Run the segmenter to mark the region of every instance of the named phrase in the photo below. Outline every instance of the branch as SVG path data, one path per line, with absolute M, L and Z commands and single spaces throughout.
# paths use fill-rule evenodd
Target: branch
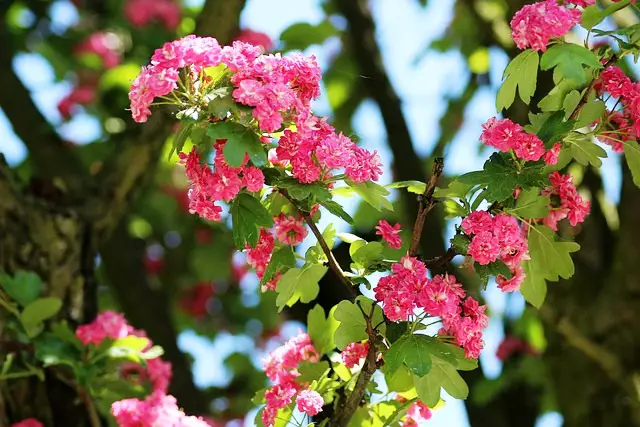
M 34 170 L 37 175 L 48 178 L 60 178 L 68 189 L 76 190 L 82 187 L 86 173 L 80 161 L 70 146 L 66 145 L 39 110 L 31 98 L 31 94 L 13 70 L 13 57 L 14 51 L 10 48 L 16 44 L 5 27 L 5 15 L 0 15 L 0 70 L 0 106 L 9 120 L 15 133 L 24 143 L 29 151 L 31 159 L 34 165 Z
M 394 173 L 398 180 L 403 181 L 411 180 L 424 176 L 422 161 L 414 149 L 408 125 L 403 114 L 401 101 L 394 89 L 384 67 L 380 50 L 375 39 L 375 25 L 366 0 L 334 1 L 335 6 L 344 16 L 347 20 L 348 24 L 347 32 L 350 36 L 351 50 L 361 73 L 364 77 L 362 83 L 371 98 L 378 104 L 387 132 L 387 138 L 397 166 L 401 163 L 401 167 L 395 167 Z M 444 240 L 441 232 L 441 221 L 431 220 L 426 224 L 427 231 L 432 238 L 422 243 L 422 252 L 431 257 L 441 252 L 445 246 Z M 418 212 L 419 204 L 416 198 L 405 196 L 406 211 L 409 216 L 405 222 L 410 223 L 414 222 L 413 213 Z
M 434 162 L 432 175 L 426 185 L 425 190 L 419 201 L 420 201 L 418 212 L 414 226 L 412 236 L 410 248 L 410 255 L 415 256 L 420 242 L 426 218 L 437 202 L 433 198 L 433 194 L 435 190 L 438 179 L 443 172 L 444 164 L 443 158 L 439 157 Z
M 344 404 L 341 403 L 332 420 L 330 425 L 337 427 L 346 427 L 353 416 L 360 406 L 366 391 L 366 389 L 373 375 L 377 368 L 377 352 L 375 347 L 376 337 L 375 329 L 372 323 L 373 313 L 377 306 L 374 302 L 371 307 L 371 311 L 369 315 L 363 312 L 367 326 L 367 334 L 369 338 L 369 348 L 366 359 L 360 372 L 353 391 L 349 396 Z

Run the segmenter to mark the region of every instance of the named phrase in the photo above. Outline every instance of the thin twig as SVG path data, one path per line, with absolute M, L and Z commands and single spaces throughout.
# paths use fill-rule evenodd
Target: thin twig
M 316 225 L 309 213 L 300 209 L 295 202 L 295 200 L 290 197 L 286 191 L 282 190 L 281 194 L 295 206 L 301 214 L 314 235 L 317 239 L 328 261 L 330 267 L 349 291 L 353 298 L 357 297 L 357 293 L 352 282 L 347 277 L 335 258 L 324 237 Z
M 434 269 L 443 268 L 448 265 L 457 254 L 454 249 L 450 247 L 445 254 L 431 259 L 423 260 L 423 262 L 428 269 Z
M 433 194 L 435 190 L 438 179 L 443 172 L 444 164 L 443 158 L 437 157 L 434 162 L 432 174 L 427 183 L 423 194 L 421 197 L 418 213 L 413 230 L 410 249 L 410 255 L 415 257 L 420 241 L 425 221 L 428 214 L 437 202 L 433 198 Z
M 570 119 L 576 119 L 578 116 L 582 106 L 587 102 L 589 94 L 594 88 L 598 80 L 597 78 L 592 79 L 592 80 L 582 96 L 576 107 L 570 117 Z M 603 65 L 603 69 L 606 69 L 610 65 L 618 60 L 618 56 L 615 54 Z
M 84 404 L 88 414 L 91 427 L 101 427 L 101 423 L 96 409 L 94 404 L 86 390 L 82 387 L 78 387 L 78 394 L 81 398 Z

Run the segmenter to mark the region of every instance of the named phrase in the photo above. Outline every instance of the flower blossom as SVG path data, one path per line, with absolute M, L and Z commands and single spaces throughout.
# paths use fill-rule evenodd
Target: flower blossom
M 189 416 L 179 409 L 175 398 L 160 391 L 155 391 L 144 400 L 134 399 L 126 399 L 114 402 L 111 406 L 111 413 L 120 427 L 163 427 L 167 426 L 176 427 L 208 427 L 209 425 L 205 420 L 199 417 Z
M 535 135 L 525 132 L 524 128 L 508 119 L 498 119 L 494 117 L 490 119 L 482 126 L 483 130 L 480 139 L 485 144 L 494 147 L 503 152 L 507 152 L 513 150 L 518 158 L 528 161 L 537 161 L 545 155 L 545 146 L 541 139 Z M 551 161 L 554 157 L 545 157 L 545 161 Z
M 362 359 L 366 358 L 367 354 L 369 350 L 369 342 L 361 343 L 355 343 L 355 342 L 347 345 L 341 353 L 341 358 L 346 367 L 350 369 L 359 364 Z
M 296 400 L 296 404 L 299 411 L 306 414 L 306 415 L 313 416 L 317 414 L 322 411 L 322 407 L 324 403 L 322 398 L 318 392 L 311 390 L 302 390 L 299 394 Z
M 75 55 L 92 54 L 96 54 L 101 60 L 103 68 L 112 68 L 116 66 L 121 62 L 122 58 L 121 52 L 122 48 L 122 43 L 119 38 L 115 33 L 103 32 L 96 32 L 74 47 L 73 51 Z
M 308 234 L 308 230 L 302 221 L 297 219 L 292 216 L 287 216 L 282 214 L 277 218 L 275 220 L 275 234 L 278 241 L 287 245 L 295 246 L 301 243 Z
M 402 239 L 399 235 L 401 228 L 400 224 L 396 224 L 392 226 L 385 220 L 380 220 L 375 228 L 376 228 L 376 234 L 382 236 L 382 239 L 392 248 L 397 249 L 401 248 L 403 243 Z
M 419 426 L 421 422 L 429 420 L 431 417 L 431 412 L 429 408 L 424 404 L 420 401 L 415 401 L 409 408 L 406 416 L 403 422 L 402 427 Z
M 12 423 L 11 427 L 44 427 L 44 426 L 41 422 L 34 418 L 29 418 L 13 424 Z
M 513 292 L 519 289 L 526 276 L 520 266 L 521 261 L 529 260 L 527 239 L 516 218 L 505 214 L 499 214 L 494 217 L 486 211 L 475 211 L 462 220 L 461 227 L 466 234 L 472 237 L 468 249 L 468 253 L 479 265 L 486 265 L 497 260 L 504 262 L 510 270 L 513 276 L 509 279 L 500 275 L 495 278 L 499 288 L 504 292 Z
M 559 5 L 556 0 L 545 0 L 532 4 L 526 5 L 516 13 L 511 21 L 512 37 L 518 48 L 523 49 L 530 47 L 534 50 L 544 52 L 551 39 L 564 36 L 572 27 L 580 22 L 581 14 L 580 10 L 569 8 Z
M 384 314 L 392 321 L 406 321 L 411 314 L 417 309 L 423 309 L 429 316 L 441 318 L 443 325 L 443 334 L 455 337 L 456 344 L 464 348 L 466 357 L 477 358 L 484 344 L 482 338 L 482 329 L 488 325 L 488 319 L 484 312 L 486 308 L 478 305 L 472 297 L 466 297 L 461 285 L 453 275 L 435 275 L 432 279 L 428 279 L 426 266 L 416 258 L 407 255 L 397 263 L 392 265 L 392 274 L 381 278 L 375 288 L 375 298 L 383 303 Z
M 557 231 L 557 223 L 562 219 L 567 218 L 572 226 L 582 223 L 590 211 L 591 204 L 589 200 L 585 200 L 581 197 L 572 181 L 572 177 L 568 174 L 562 175 L 558 171 L 554 171 L 549 177 L 551 185 L 544 190 L 543 194 L 551 196 L 556 196 L 559 201 L 559 206 L 551 206 L 551 210 L 548 216 L 543 219 L 544 224 Z
M 126 17 L 133 26 L 138 28 L 143 27 L 154 21 L 160 21 L 168 30 L 172 30 L 178 27 L 181 17 L 180 5 L 174 0 L 125 0 L 124 13 Z
M 305 393 L 300 384 L 294 381 L 299 375 L 296 369 L 302 361 L 308 361 L 314 363 L 319 360 L 319 356 L 310 339 L 309 334 L 301 333 L 270 353 L 264 362 L 264 369 L 267 376 L 274 384 L 266 390 L 265 395 L 266 406 L 262 414 L 262 422 L 267 426 L 273 426 L 278 411 L 291 403 L 296 395 L 302 396 L 302 400 L 298 402 L 298 407 L 307 413 L 315 411 L 314 415 L 321 410 L 323 404 L 321 396 L 319 402 L 313 392 Z

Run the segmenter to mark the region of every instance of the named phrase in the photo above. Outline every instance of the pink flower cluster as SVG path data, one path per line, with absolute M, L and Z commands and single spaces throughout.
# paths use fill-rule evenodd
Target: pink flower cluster
M 597 82 L 596 87 L 601 94 L 606 92 L 615 98 L 618 98 L 622 107 L 622 111 L 614 111 L 609 113 L 609 124 L 616 129 L 609 131 L 605 131 L 597 137 L 599 140 L 606 144 L 610 145 L 615 152 L 622 152 L 624 149 L 624 142 L 631 141 L 635 141 L 640 133 L 640 84 L 632 82 L 630 78 L 617 66 L 609 66 L 601 73 Z
M 267 426 L 273 426 L 278 411 L 290 404 L 295 396 L 299 395 L 297 404 L 300 409 L 313 416 L 322 409 L 322 398 L 311 393 L 305 393 L 301 389 L 301 385 L 294 380 L 299 374 L 296 369 L 302 361 L 308 361 L 314 363 L 319 360 L 319 356 L 310 339 L 309 334 L 301 333 L 273 351 L 265 360 L 264 369 L 267 376 L 274 384 L 265 391 L 266 406 L 262 414 L 262 421 Z
M 222 208 L 214 203 L 220 201 L 228 202 L 235 198 L 240 191 L 244 188 L 251 192 L 256 192 L 261 190 L 264 184 L 264 175 L 259 168 L 247 165 L 248 156 L 245 160 L 244 164 L 237 168 L 229 166 L 225 160 L 222 151 L 226 140 L 218 140 L 215 146 L 214 169 L 206 164 L 201 164 L 200 155 L 194 146 L 190 154 L 179 153 L 179 162 L 185 166 L 185 173 L 191 184 L 188 195 L 189 201 L 189 212 L 198 214 L 202 218 L 214 221 L 220 221 Z
M 548 164 L 556 164 L 561 145 L 557 144 L 550 150 L 546 151 L 543 141 L 535 135 L 526 132 L 522 126 L 507 119 L 498 119 L 494 117 L 482 125 L 483 131 L 480 138 L 484 144 L 494 147 L 502 152 L 507 152 L 513 150 L 517 157 L 526 161 L 538 161 L 541 157 Z
M 400 249 L 403 243 L 402 239 L 399 235 L 401 231 L 401 227 L 399 223 L 392 226 L 385 220 L 380 220 L 375 228 L 376 228 L 376 234 L 381 236 L 384 241 L 392 248 L 396 249 Z
M 324 403 L 322 396 L 316 391 L 312 390 L 302 390 L 299 394 L 296 400 L 296 404 L 299 411 L 306 414 L 306 415 L 313 416 L 317 414 L 322 411 L 322 407 Z
M 421 423 L 430 419 L 432 415 L 430 409 L 424 404 L 420 401 L 417 401 L 411 405 L 403 422 L 402 427 L 408 427 L 417 426 L 421 425 Z
M 74 47 L 74 54 L 78 55 L 89 54 L 94 54 L 100 57 L 103 67 L 108 68 L 112 68 L 118 65 L 121 61 L 122 57 L 121 52 L 122 44 L 119 38 L 115 33 L 103 32 L 94 32 L 86 39 Z
M 133 26 L 138 28 L 143 27 L 154 21 L 160 21 L 168 30 L 172 30 L 178 27 L 181 17 L 181 12 L 179 4 L 173 0 L 126 0 L 124 7 L 124 13 L 126 17 Z
M 106 339 L 118 340 L 131 335 L 135 336 L 146 337 L 146 333 L 135 329 L 129 325 L 123 315 L 112 311 L 104 311 L 98 315 L 93 322 L 79 326 L 76 330 L 76 335 L 83 345 L 87 345 L 91 344 L 95 345 L 99 345 Z M 172 375 L 171 364 L 162 360 L 161 358 L 154 358 L 146 361 L 146 374 L 154 390 L 167 391 Z M 150 339 L 148 345 L 144 351 L 148 350 L 153 345 Z
M 356 342 L 348 344 L 344 349 L 341 354 L 341 358 L 346 367 L 350 369 L 359 364 L 362 359 L 366 358 L 369 350 L 369 341 L 362 343 L 356 343 Z
M 119 427 L 165 427 L 169 426 L 174 427 L 208 427 L 209 425 L 205 420 L 199 417 L 189 416 L 179 409 L 176 400 L 173 396 L 164 394 L 162 391 L 155 391 L 144 400 L 134 399 L 126 399 L 114 402 L 111 407 L 111 412 Z
M 595 4 L 595 0 L 565 0 L 565 4 L 573 4 L 577 6 L 586 7 L 590 6 Z
M 44 427 L 44 426 L 41 422 L 34 418 L 29 418 L 13 424 L 12 423 L 11 427 Z
M 272 253 L 275 246 L 273 234 L 262 227 L 258 242 L 255 248 L 251 248 L 248 244 L 245 248 L 247 257 L 247 263 L 256 270 L 256 273 L 259 279 L 262 279 L 266 268 L 271 259 Z M 279 274 L 275 278 L 266 283 L 265 287 L 261 290 L 264 292 L 268 289 L 275 290 Z
M 534 50 L 544 52 L 549 44 L 550 39 L 564 36 L 572 27 L 580 22 L 581 16 L 581 11 L 577 9 L 567 8 L 558 4 L 557 0 L 545 0 L 532 4 L 526 5 L 516 13 L 511 21 L 512 37 L 518 48 L 523 49 L 530 47 Z
M 298 128 L 296 132 L 285 130 L 284 135 L 280 137 L 277 148 L 275 153 L 279 164 L 284 165 L 291 164 L 293 176 L 302 183 L 311 183 L 323 178 L 330 170 L 344 169 L 344 173 L 355 182 L 361 182 L 378 179 L 382 172 L 381 160 L 376 151 L 372 152 L 358 146 L 343 134 L 336 134 L 334 128 L 323 120 L 311 116 L 302 123 L 298 123 Z
M 509 279 L 499 275 L 496 279 L 498 286 L 503 292 L 513 292 L 519 289 L 526 276 L 520 264 L 523 261 L 529 259 L 527 240 L 525 235 L 516 218 L 505 214 L 499 214 L 493 217 L 487 211 L 475 211 L 462 220 L 461 226 L 464 232 L 472 238 L 468 248 L 468 253 L 479 265 L 486 265 L 501 259 L 511 271 L 513 276 Z
M 278 164 L 291 164 L 293 176 L 301 182 L 310 183 L 325 177 L 329 171 L 343 168 L 348 177 L 357 182 L 377 180 L 381 173 L 381 165 L 379 156 L 355 145 L 353 141 L 341 134 L 336 134 L 334 128 L 321 119 L 313 115 L 310 108 L 310 102 L 319 96 L 321 72 L 314 58 L 298 54 L 283 57 L 279 55 L 262 55 L 259 47 L 237 41 L 233 45 L 221 48 L 215 39 L 189 36 L 167 43 L 152 56 L 150 65 L 144 68 L 133 84 L 129 94 L 133 119 L 138 122 L 145 122 L 151 113 L 149 108 L 155 98 L 166 95 L 176 89 L 179 77 L 178 70 L 188 66 L 192 72 L 189 78 L 199 78 L 199 71 L 204 68 L 224 64 L 232 74 L 230 78 L 235 88 L 232 94 L 235 101 L 253 108 L 253 115 L 262 131 L 269 133 L 282 129 L 284 121 L 295 124 L 296 132 L 286 130 L 276 151 Z M 198 86 L 194 83 L 190 87 Z
M 300 220 L 292 216 L 282 214 L 275 219 L 275 233 L 277 240 L 286 245 L 293 246 L 300 244 L 308 234 L 308 231 L 304 223 Z
M 555 196 L 559 201 L 559 207 L 552 206 L 548 216 L 543 219 L 544 224 L 557 231 L 557 223 L 562 219 L 567 218 L 572 226 L 582 223 L 590 211 L 591 201 L 585 200 L 581 197 L 572 181 L 572 176 L 568 174 L 562 175 L 558 171 L 554 171 L 549 177 L 551 185 L 543 190 L 543 195 Z
M 428 315 L 441 318 L 443 325 L 443 334 L 454 336 L 457 344 L 464 348 L 466 357 L 477 358 L 484 344 L 482 340 L 482 329 L 488 325 L 488 318 L 484 313 L 486 306 L 481 306 L 471 297 L 465 298 L 466 293 L 453 275 L 435 275 L 432 279 L 428 279 L 426 266 L 416 258 L 407 255 L 398 263 L 392 265 L 392 274 L 380 279 L 375 289 L 375 296 L 377 300 L 382 302 L 385 315 L 392 321 L 406 321 L 416 308 L 422 308 Z

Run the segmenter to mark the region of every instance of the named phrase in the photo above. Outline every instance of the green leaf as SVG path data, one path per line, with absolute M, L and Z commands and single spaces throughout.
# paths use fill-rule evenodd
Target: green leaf
M 335 348 L 334 337 L 335 332 L 339 325 L 339 323 L 334 317 L 337 306 L 334 306 L 331 310 L 328 317 L 326 319 L 324 310 L 321 305 L 316 305 L 313 309 L 309 311 L 307 318 L 308 332 L 312 342 L 317 351 L 321 354 L 325 354 L 329 353 Z
M 185 143 L 187 139 L 190 135 L 195 125 L 193 122 L 185 121 L 181 121 L 180 127 L 178 131 L 173 138 L 173 147 L 169 154 L 168 158 L 170 159 L 174 152 L 181 152 Z
M 595 54 L 588 49 L 580 45 L 569 43 L 560 43 L 552 46 L 542 55 L 540 62 L 541 69 L 546 70 L 557 67 L 561 75 L 566 79 L 581 83 L 585 83 L 585 77 L 583 65 L 598 69 L 602 68 L 602 65 Z
M 627 6 L 630 2 L 630 0 L 624 0 L 612 4 L 603 10 L 599 10 L 598 6 L 594 5 L 588 7 L 583 10 L 581 22 L 583 27 L 588 30 L 590 30 L 598 24 L 608 16 L 621 9 Z
M 400 181 L 389 184 L 385 186 L 385 188 L 392 189 L 402 188 L 406 188 L 408 192 L 416 194 L 423 194 L 427 185 L 424 182 L 412 180 L 410 181 Z
M 549 196 L 542 196 L 540 193 L 540 189 L 536 187 L 529 188 L 531 189 L 522 191 L 516 201 L 516 204 L 514 208 L 506 209 L 510 214 L 523 218 L 542 218 L 546 216 L 548 212 L 548 207 L 550 204 Z
M 344 210 L 340 204 L 332 200 L 326 200 L 320 204 L 327 209 L 331 213 L 337 216 L 345 221 L 351 225 L 353 225 L 354 221 L 352 217 Z
M 346 300 L 340 302 L 335 309 L 334 318 L 341 323 L 336 330 L 334 336 L 334 340 L 338 349 L 342 350 L 349 344 L 353 342 L 359 342 L 368 339 L 366 328 L 366 321 L 357 303 L 360 304 L 365 313 L 370 314 L 373 301 L 361 296 L 356 299 L 356 304 Z M 374 326 L 382 322 L 383 318 L 382 311 L 380 307 L 376 305 L 374 312 L 373 319 Z M 378 330 L 383 333 L 387 329 L 383 323 Z
M 457 254 L 465 255 L 467 253 L 468 247 L 470 243 L 470 239 L 466 235 L 460 234 L 456 234 L 450 241 L 453 248 Z
M 464 198 L 471 189 L 473 185 L 461 182 L 457 180 L 452 180 L 446 188 L 436 188 L 433 195 L 436 198 Z
M 267 157 L 265 149 L 258 136 L 253 130 L 237 123 L 224 121 L 210 124 L 206 135 L 215 140 L 222 139 L 227 139 L 223 149 L 223 154 L 226 161 L 231 167 L 240 167 L 244 161 L 245 154 L 249 154 L 252 163 L 256 166 L 260 167 L 266 165 L 267 161 Z
M 4 272 L 0 272 L 0 285 L 9 296 L 19 304 L 24 307 L 36 300 L 44 288 L 44 284 L 40 278 L 36 273 L 18 270 L 13 277 L 8 275 Z
M 627 163 L 631 172 L 633 181 L 636 186 L 640 188 L 640 147 L 636 141 L 628 141 L 624 143 L 624 152 Z
M 310 383 L 315 380 L 318 380 L 329 368 L 328 362 L 324 361 L 319 361 L 315 363 L 311 363 L 307 361 L 303 361 L 298 367 L 297 370 L 300 374 L 300 376 L 296 377 L 296 381 L 300 383 Z
M 541 166 L 531 166 L 518 170 L 512 166 L 507 164 L 503 158 L 499 153 L 495 153 L 485 162 L 483 171 L 470 172 L 459 177 L 458 180 L 463 183 L 470 184 L 479 184 L 487 187 L 482 197 L 491 202 L 496 201 L 502 201 L 512 196 L 514 190 L 518 185 L 525 189 L 544 183 L 544 179 Z
M 378 242 L 370 242 L 365 244 L 359 248 L 351 255 L 353 262 L 366 268 L 382 260 L 383 256 L 382 256 L 384 248 L 382 244 Z M 360 240 L 355 243 L 364 242 L 365 241 Z
M 319 290 L 318 282 L 324 275 L 328 269 L 327 267 L 317 264 L 306 265 L 302 268 L 291 268 L 282 276 L 278 282 L 276 289 L 278 295 L 276 303 L 280 312 L 286 305 L 291 306 L 300 299 L 304 303 L 310 302 L 316 297 Z
M 386 360 L 389 356 L 385 356 L 385 362 L 384 375 L 388 386 L 391 391 L 401 392 L 405 392 L 409 390 L 414 387 L 413 379 L 413 375 L 411 371 L 405 365 L 401 363 L 394 372 L 390 372 L 388 367 L 386 364 Z
M 430 346 L 432 339 L 425 335 L 408 334 L 404 336 L 392 344 L 388 350 L 384 358 L 389 373 L 393 375 L 403 363 L 418 377 L 422 377 L 429 373 L 432 363 L 430 353 Z
M 579 128 L 591 125 L 592 124 L 603 116 L 606 110 L 606 104 L 601 100 L 596 100 L 593 102 L 589 102 L 584 105 L 579 111 L 578 118 L 576 124 L 576 128 Z
M 27 331 L 28 335 L 32 336 L 37 335 L 36 330 L 37 332 L 42 322 L 56 315 L 62 307 L 62 302 L 59 298 L 53 297 L 48 297 L 44 298 L 40 298 L 28 304 L 20 314 L 20 320 Z M 33 331 L 36 334 L 32 334 Z
M 481 284 L 485 289 L 488 283 L 489 277 L 496 277 L 499 275 L 506 277 L 508 279 L 512 277 L 512 274 L 510 270 L 504 262 L 499 260 L 493 262 L 486 265 L 482 265 L 478 263 L 474 263 L 474 268 L 481 281 Z
M 607 153 L 603 148 L 593 142 L 592 137 L 575 133 L 573 133 L 565 139 L 565 142 L 569 144 L 567 151 L 570 157 L 575 159 L 579 163 L 585 166 L 590 164 L 596 167 L 600 168 L 602 164 L 601 158 L 607 158 Z
M 271 259 L 266 268 L 263 276 L 260 282 L 262 284 L 269 282 L 276 274 L 280 270 L 284 267 L 295 267 L 295 256 L 293 251 L 291 247 L 286 246 L 278 249 L 273 252 Z
M 284 43 L 283 50 L 303 50 L 311 45 L 320 44 L 330 37 L 338 35 L 338 31 L 330 21 L 326 20 L 314 25 L 304 22 L 294 24 L 285 29 L 280 36 L 280 40 Z
M 573 90 L 578 88 L 582 85 L 571 80 L 561 78 L 549 92 L 549 93 L 538 102 L 538 105 L 542 111 L 548 112 L 549 111 L 557 111 L 563 109 L 566 98 Z
M 518 89 L 518 93 L 523 102 L 528 105 L 536 89 L 539 58 L 537 52 L 527 49 L 514 58 L 506 68 L 503 76 L 504 80 L 497 94 L 496 106 L 498 111 L 508 108 L 512 105 L 515 99 L 516 88 Z
M 414 384 L 419 397 L 427 406 L 433 407 L 438 403 L 440 395 L 440 388 L 443 387 L 448 394 L 457 399 L 464 399 L 468 396 L 469 390 L 467 385 L 454 366 L 454 365 L 436 356 L 432 355 L 432 366 L 430 371 L 426 376 L 422 377 L 414 376 Z
M 129 336 L 116 340 L 113 343 L 107 350 L 109 357 L 117 359 L 127 359 L 138 363 L 141 359 L 140 355 L 144 349 L 148 346 L 150 342 L 148 338 L 129 335 Z
M 546 297 L 547 289 L 546 281 L 541 273 L 537 268 L 535 263 L 530 261 L 523 261 L 521 265 L 526 276 L 524 281 L 521 286 L 520 291 L 525 300 L 537 308 L 540 308 Z
M 578 251 L 580 247 L 577 243 L 573 242 L 556 241 L 556 235 L 552 229 L 544 225 L 530 226 L 529 235 L 529 249 L 531 262 L 536 264 L 534 268 L 538 268 L 544 278 L 549 280 L 556 281 L 561 277 L 566 279 L 574 275 L 575 269 L 570 253 Z
M 367 181 L 362 183 L 356 183 L 350 180 L 344 181 L 359 195 L 369 204 L 378 211 L 382 211 L 382 208 L 393 212 L 393 205 L 385 198 L 391 193 L 387 189 L 371 181 Z
M 565 135 L 573 129 L 575 121 L 571 120 L 564 121 L 564 114 L 561 110 L 549 115 L 549 116 L 541 125 L 537 135 L 544 143 L 546 148 L 551 148 L 556 142 L 561 140 Z
M 571 116 L 575 109 L 579 104 L 582 97 L 580 92 L 576 90 L 572 90 L 572 91 L 568 93 L 565 97 L 563 101 L 562 108 L 564 111 L 564 118 L 567 119 Z
M 260 226 L 267 228 L 273 226 L 273 219 L 269 213 L 259 200 L 252 196 L 246 193 L 239 193 L 231 206 L 230 213 L 232 216 L 232 225 L 234 242 L 237 248 L 244 248 L 247 242 L 251 247 L 255 247 L 258 241 L 260 232 Z

